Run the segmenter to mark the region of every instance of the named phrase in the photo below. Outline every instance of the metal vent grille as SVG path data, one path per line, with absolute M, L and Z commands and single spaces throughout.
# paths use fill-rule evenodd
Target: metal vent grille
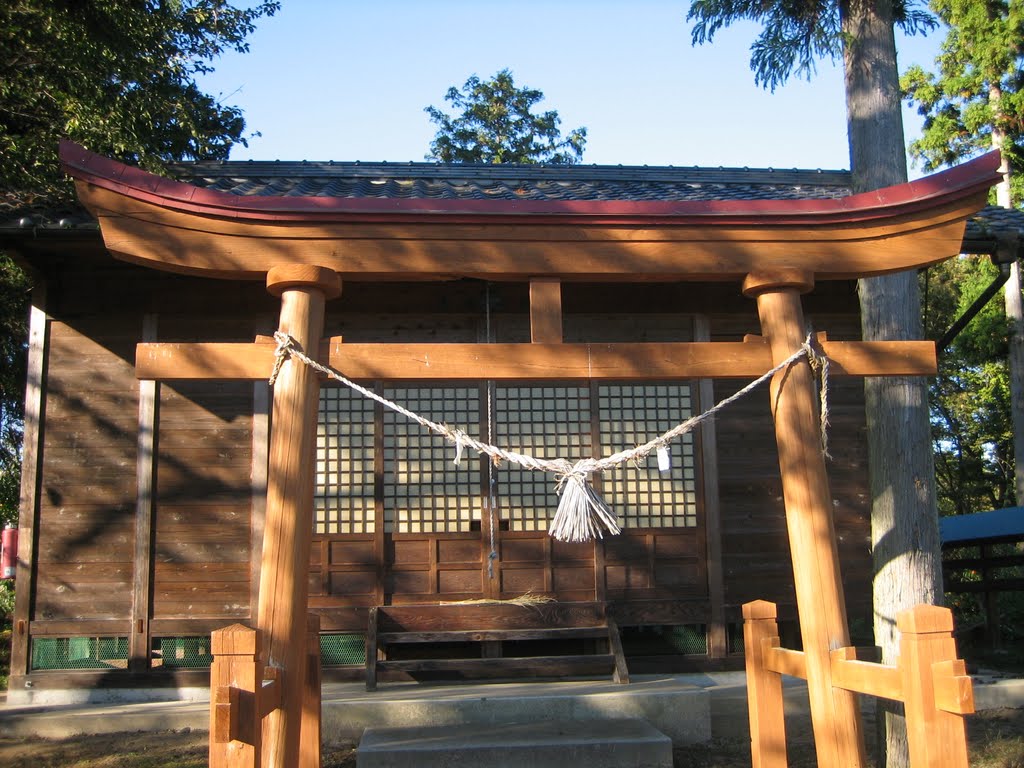
M 128 637 L 61 637 L 57 638 L 33 638 L 31 646 L 31 670 L 82 669 L 105 669 L 116 668 L 123 669 L 127 667 L 128 647 Z
M 365 665 L 365 636 L 361 634 L 320 634 L 321 662 L 323 666 Z
M 170 668 L 205 668 L 210 666 L 213 660 L 209 636 L 185 636 L 183 637 L 161 637 L 155 639 L 155 645 L 158 651 L 153 660 L 153 667 L 160 666 Z

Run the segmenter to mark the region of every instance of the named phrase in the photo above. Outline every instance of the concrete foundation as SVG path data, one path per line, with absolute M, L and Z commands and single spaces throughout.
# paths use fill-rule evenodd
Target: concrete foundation
M 474 725 L 401 728 L 368 728 L 364 734 L 357 751 L 357 768 L 478 768 L 483 765 L 493 768 L 565 768 L 569 766 L 586 766 L 590 768 L 619 768 L 626 765 L 638 768 L 672 768 L 672 741 L 643 720 L 617 720 L 549 722 L 512 725 Z
M 359 692 L 325 701 L 323 711 L 323 733 L 356 740 L 366 728 L 379 727 L 395 728 L 476 725 L 492 727 L 503 724 L 585 721 L 632 718 L 646 721 L 678 744 L 706 742 L 711 738 L 710 698 L 705 689 L 676 677 L 639 677 L 630 685 L 620 685 L 607 681 L 565 682 L 550 684 L 527 683 L 517 684 L 420 685 L 412 684 L 384 685 L 375 693 Z

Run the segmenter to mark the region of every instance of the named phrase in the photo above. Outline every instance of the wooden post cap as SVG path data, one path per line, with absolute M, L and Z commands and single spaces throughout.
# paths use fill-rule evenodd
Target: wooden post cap
M 773 270 L 768 270 L 749 273 L 743 282 L 742 289 L 743 294 L 748 297 L 753 297 L 766 292 L 784 289 L 794 289 L 800 293 L 808 293 L 813 289 L 815 282 L 813 273 L 795 268 L 781 268 Z
M 211 651 L 213 656 L 234 655 L 254 656 L 260 654 L 261 646 L 259 633 L 255 630 L 240 624 L 236 624 L 211 632 Z
M 752 620 L 777 619 L 777 607 L 775 603 L 762 600 L 757 600 L 742 605 L 742 613 L 744 620 Z
M 947 608 L 922 604 L 897 614 L 897 628 L 903 633 L 913 634 L 952 633 L 954 626 L 952 612 Z
M 272 267 L 267 274 L 267 289 L 272 295 L 280 297 L 285 290 L 296 288 L 314 288 L 320 290 L 327 299 L 335 298 L 342 293 L 342 283 L 338 273 L 329 268 L 319 266 L 302 264 L 285 264 Z

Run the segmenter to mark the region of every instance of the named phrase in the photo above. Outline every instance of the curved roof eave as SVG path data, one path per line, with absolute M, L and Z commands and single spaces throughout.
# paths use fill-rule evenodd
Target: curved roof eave
M 984 206 L 988 188 L 998 180 L 998 153 L 990 153 L 951 170 L 902 185 L 838 199 L 793 200 L 656 201 L 385 199 L 322 197 L 238 196 L 169 180 L 92 153 L 71 142 L 63 142 L 60 155 L 66 171 L 77 180 L 81 200 L 99 219 L 107 247 L 118 256 L 162 269 L 214 276 L 256 279 L 281 261 L 323 264 L 350 279 L 429 279 L 470 276 L 506 279 L 548 275 L 576 279 L 731 279 L 764 269 L 801 269 L 826 280 L 898 271 L 935 262 L 958 253 L 966 218 Z
M 606 223 L 642 223 L 669 219 L 681 224 L 718 219 L 752 224 L 813 222 L 824 224 L 854 223 L 927 208 L 938 200 L 947 202 L 974 194 L 998 181 L 998 152 L 992 152 L 947 171 L 901 185 L 835 199 L 682 201 L 586 200 L 512 200 L 400 199 L 282 196 L 241 196 L 179 182 L 97 155 L 72 142 L 62 141 L 60 152 L 65 171 L 75 179 L 141 201 L 184 212 L 236 219 L 293 222 L 329 219 L 339 221 L 393 221 L 437 215 L 449 220 L 465 216 L 473 219 L 543 217 L 547 223 L 565 217 L 577 222 L 583 217 Z

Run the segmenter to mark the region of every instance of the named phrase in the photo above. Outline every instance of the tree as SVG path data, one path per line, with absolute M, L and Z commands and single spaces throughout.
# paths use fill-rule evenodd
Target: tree
M 226 158 L 234 142 L 244 142 L 245 126 L 239 108 L 223 105 L 198 87 L 195 76 L 212 70 L 211 61 L 225 50 L 247 51 L 246 38 L 260 17 L 272 15 L 279 7 L 277 0 L 267 0 L 241 11 L 223 0 L 12 0 L 0 4 L 0 201 L 7 209 L 44 205 L 70 199 L 73 187 L 62 176 L 57 154 L 59 140 L 65 136 L 86 144 L 90 149 L 154 170 L 171 160 Z M 0 251 L 0 523 L 17 519 L 26 340 L 25 324 L 29 281 L 8 256 Z
M 581 160 L 586 141 L 587 130 L 583 127 L 575 129 L 562 139 L 559 114 L 553 110 L 538 114 L 532 112 L 533 107 L 545 97 L 541 91 L 527 87 L 516 88 L 511 71 L 505 68 L 488 81 L 481 81 L 477 75 L 472 75 L 460 89 L 451 86 L 444 97 L 452 108 L 462 112 L 454 117 L 433 106 L 424 108 L 432 122 L 439 126 L 425 159 L 443 162 L 575 164 Z
M 991 148 L 1001 151 L 1003 180 L 997 188 L 997 204 L 1010 209 L 1023 199 L 1020 177 L 1012 172 L 1021 168 L 1024 131 L 1024 17 L 1019 3 L 1006 0 L 933 0 L 932 9 L 949 28 L 936 62 L 938 73 L 929 73 L 919 66 L 910 67 L 900 82 L 907 98 L 925 118 L 922 137 L 911 144 L 911 154 L 930 170 Z M 1004 502 L 1024 504 L 1024 310 L 1022 306 L 1020 264 L 1014 258 L 1004 290 L 1008 365 L 1009 407 L 1013 437 L 1012 443 L 1014 494 Z
M 692 36 L 694 43 L 709 42 L 720 29 L 743 19 L 762 23 L 763 29 L 751 48 L 751 64 L 757 82 L 773 89 L 794 74 L 812 75 L 818 58 L 844 59 L 848 132 L 854 189 L 860 193 L 907 180 L 894 31 L 894 24 L 913 34 L 934 25 L 929 14 L 912 6 L 910 0 L 809 0 L 799 3 L 746 0 L 692 0 L 688 18 L 696 21 Z M 941 601 L 941 565 L 925 381 L 915 378 L 878 377 L 865 380 L 870 489 L 872 496 L 872 548 L 875 572 L 873 589 L 875 643 L 882 647 L 883 661 L 891 662 L 898 653 L 895 614 L 918 603 L 935 603 Z M 915 274 L 903 274 L 859 280 L 863 338 L 869 340 L 921 338 L 920 296 Z M 893 710 L 885 715 L 885 757 L 889 766 L 907 765 L 905 723 Z
M 1010 416 L 1010 389 L 1006 358 L 1007 344 L 1005 313 L 999 303 L 990 301 L 939 356 L 939 372 L 930 385 L 932 431 L 935 447 L 937 492 L 940 514 L 963 514 L 1005 506 L 1014 496 L 1013 433 Z M 926 338 L 939 339 L 997 276 L 997 268 L 987 259 L 960 257 L 934 266 L 922 272 Z
M 226 50 L 247 51 L 246 38 L 260 17 L 273 14 L 279 7 L 277 0 L 265 0 L 248 9 L 238 9 L 223 0 L 16 0 L 0 4 L 0 191 L 22 202 L 71 194 L 63 180 L 56 154 L 59 138 L 69 137 L 101 153 L 157 171 L 164 162 L 181 159 L 224 159 L 235 142 L 244 142 L 244 123 L 239 108 L 222 104 L 199 88 L 195 76 L 212 70 L 211 61 Z

